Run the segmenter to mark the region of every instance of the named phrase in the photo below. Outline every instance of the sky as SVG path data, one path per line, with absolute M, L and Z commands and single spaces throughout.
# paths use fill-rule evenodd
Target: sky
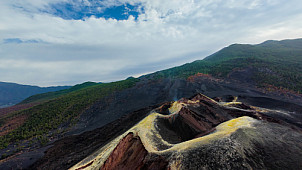
M 135 77 L 176 66 L 203 58 L 233 43 L 256 44 L 268 40 L 276 40 L 302 38 L 302 0 L 296 0 L 151 0 L 0 0 L 0 81 L 43 86 L 66 85 L 72 85 L 88 81 L 101 82 L 109 82 L 124 79 L 130 76 Z

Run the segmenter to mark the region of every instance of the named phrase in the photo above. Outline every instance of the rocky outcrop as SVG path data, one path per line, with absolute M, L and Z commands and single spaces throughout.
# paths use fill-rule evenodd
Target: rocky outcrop
M 211 99 L 210 99 L 203 95 L 199 94 L 190 99 L 182 99 L 173 105 L 179 105 L 184 104 L 178 112 L 177 114 L 173 114 L 166 118 L 165 119 L 165 123 L 168 128 L 172 130 L 179 135 L 183 142 L 194 138 L 197 136 L 202 136 L 214 131 L 216 126 L 221 123 L 231 119 L 232 117 L 224 110 L 220 107 L 218 107 L 217 103 Z
M 150 111 L 160 106 L 160 104 L 158 105 L 152 106 L 142 109 L 136 111 L 124 116 L 117 120 L 112 122 L 101 128 L 96 129 L 79 135 L 75 135 L 68 137 L 66 137 L 53 143 L 53 146 L 46 151 L 44 156 L 28 168 L 31 169 L 67 169 L 71 167 L 78 162 L 87 157 L 91 154 L 96 150 L 123 133 L 128 129 L 134 126 L 138 122 L 148 115 Z M 89 162 L 87 168 L 93 163 Z M 27 157 L 27 159 L 31 159 L 31 157 Z M 14 164 L 18 164 L 15 161 Z
M 149 156 L 148 152 L 144 147 L 139 137 L 134 135 L 133 133 L 129 133 L 128 135 L 124 137 L 113 151 L 104 164 L 101 168 L 102 170 L 106 170 L 117 169 L 115 170 L 124 169 L 130 169 L 134 170 L 145 169 L 154 169 L 158 170 L 162 169 L 166 169 L 168 162 L 166 162 L 163 158 L 159 156 L 153 157 Z
M 300 128 L 284 120 L 280 120 L 276 117 L 267 114 L 270 110 L 246 105 L 246 104 L 236 101 L 236 97 L 229 103 L 221 102 L 217 102 L 201 94 L 188 99 L 183 98 L 178 101 L 166 103 L 155 109 L 144 119 L 120 136 L 116 138 L 100 149 L 71 168 L 72 169 L 183 169 L 287 169 L 302 168 L 302 134 Z
M 298 113 L 276 111 L 252 106 L 236 101 L 234 96 L 230 102 L 217 101 L 200 94 L 187 99 L 183 98 L 175 102 L 167 102 L 135 111 L 101 128 L 78 135 L 74 135 L 55 142 L 45 153 L 44 157 L 31 166 L 30 169 L 84 169 L 98 169 L 102 168 L 117 169 L 124 167 L 128 169 L 197 169 L 205 168 L 210 169 L 220 168 L 231 169 L 249 169 L 253 168 L 260 169 L 270 168 L 285 169 L 287 164 L 291 167 L 301 167 L 302 140 L 301 129 L 290 119 L 283 119 L 284 115 L 288 117 Z M 26 156 L 27 161 L 33 156 Z M 294 119 L 298 123 L 301 119 Z

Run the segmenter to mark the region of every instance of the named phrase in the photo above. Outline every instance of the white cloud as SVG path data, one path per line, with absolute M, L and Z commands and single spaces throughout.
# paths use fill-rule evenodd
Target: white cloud
M 289 1 L 281 0 L 244 0 L 240 1 L 228 0 L 214 0 L 210 1 L 198 0 L 172 0 L 168 1 L 162 0 L 121 0 L 117 1 L 107 0 L 101 2 L 105 6 L 110 6 L 127 2 L 131 4 L 140 4 L 144 6 L 145 13 L 141 14 L 136 21 L 134 17 L 121 21 L 91 17 L 84 20 L 66 20 L 40 11 L 49 11 L 49 3 L 72 2 L 68 0 L 28 0 L 24 1 L 2 0 L 0 4 L 0 42 L 6 39 L 18 38 L 24 41 L 31 40 L 37 40 L 44 43 L 8 44 L 0 44 L 0 72 L 1 81 L 10 81 L 29 84 L 48 85 L 78 83 L 85 81 L 109 81 L 121 79 L 131 75 L 136 75 L 178 65 L 205 57 L 223 47 L 233 43 L 259 43 L 268 39 L 299 38 L 302 34 L 302 2 L 298 0 Z M 84 4 L 90 7 L 92 2 L 85 0 Z

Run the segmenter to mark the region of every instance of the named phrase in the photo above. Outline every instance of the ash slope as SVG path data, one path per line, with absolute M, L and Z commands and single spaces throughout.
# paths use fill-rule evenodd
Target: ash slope
M 240 102 L 233 101 L 229 103 L 221 102 L 217 102 L 203 95 L 199 94 L 191 99 L 182 99 L 176 102 L 167 103 L 154 110 L 144 119 L 124 133 L 113 140 L 71 168 L 72 169 L 160 169 L 200 169 L 204 168 L 209 169 L 264 169 L 291 169 L 302 168 L 302 133 L 301 129 L 283 120 L 279 119 L 272 114 L 266 114 L 275 111 L 246 105 Z

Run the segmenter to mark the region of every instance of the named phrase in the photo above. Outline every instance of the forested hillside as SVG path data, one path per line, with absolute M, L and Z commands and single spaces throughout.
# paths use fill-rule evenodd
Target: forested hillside
M 137 80 L 135 79 L 130 79 L 116 82 L 100 84 L 75 90 L 53 100 L 48 101 L 41 104 L 28 109 L 13 113 L 1 119 L 2 125 L 8 120 L 25 115 L 26 119 L 25 121 L 21 126 L 17 128 L 5 135 L 0 137 L 0 148 L 2 149 L 6 147 L 11 143 L 16 141 L 28 139 L 32 138 L 38 140 L 43 144 L 43 143 L 47 142 L 48 138 L 57 134 L 61 133 L 74 123 L 76 117 L 86 108 L 94 102 L 111 93 L 133 86 Z M 62 131 L 58 129 L 61 125 Z M 63 129 L 62 126 L 66 126 Z
M 125 80 L 109 83 L 98 83 L 88 82 L 63 90 L 35 95 L 26 99 L 17 107 L 8 111 L 3 112 L 0 118 L 0 154 L 4 158 L 17 152 L 25 148 L 38 147 L 45 145 L 54 138 L 59 138 L 79 121 L 80 116 L 85 112 L 95 116 L 99 116 L 97 120 L 105 119 L 110 116 L 112 121 L 122 115 L 141 108 L 134 107 L 138 102 L 143 103 L 147 100 L 152 104 L 165 101 L 165 95 L 176 96 L 180 94 L 191 94 L 201 90 L 207 90 L 206 86 L 215 91 L 233 88 L 233 86 L 224 82 L 231 80 L 239 84 L 246 83 L 245 87 L 266 87 L 279 88 L 293 91 L 296 93 L 302 93 L 302 39 L 296 40 L 274 41 L 268 41 L 258 45 L 247 45 L 235 44 L 225 48 L 202 60 L 197 61 L 137 78 L 129 78 Z M 200 75 L 223 80 L 222 82 L 214 83 L 210 80 L 205 80 L 196 84 L 189 81 L 191 76 Z M 106 108 L 111 103 L 115 103 L 115 107 L 120 109 L 114 113 L 118 114 L 113 116 L 110 110 L 105 113 L 99 114 L 104 109 L 102 107 Z M 108 101 L 104 99 L 107 96 L 120 93 L 124 92 L 122 96 L 116 95 L 111 99 L 116 101 Z M 125 105 L 116 106 L 118 102 L 128 103 L 127 99 L 131 99 L 132 107 Z M 84 129 L 88 123 L 96 117 L 92 117 L 83 125 Z M 131 94 L 124 91 L 132 87 Z M 229 92 L 242 91 L 242 89 L 236 89 Z M 216 92 L 212 94 L 223 94 L 220 92 Z M 132 99 L 134 95 L 138 99 Z M 144 92 L 150 90 L 149 94 Z M 96 125 L 93 127 L 100 127 Z
M 62 90 L 51 92 L 39 94 L 31 96 L 27 98 L 21 102 L 19 103 L 22 104 L 23 104 L 35 102 L 41 102 L 49 100 L 74 91 L 84 88 L 95 85 L 99 84 L 98 83 L 92 82 L 86 82 L 84 83 L 75 85 L 70 88 Z
M 262 86 L 271 85 L 276 87 L 289 89 L 301 93 L 302 89 L 302 39 L 295 39 L 297 40 L 267 41 L 258 45 L 249 45 L 235 44 L 225 48 L 207 57 L 203 60 L 200 60 L 177 67 L 161 71 L 145 76 L 148 78 L 154 77 L 158 78 L 163 77 L 169 77 L 174 78 L 181 77 L 186 78 L 197 73 L 209 74 L 212 76 L 220 78 L 228 78 L 229 74 L 234 71 L 248 69 L 253 70 L 252 80 L 255 81 L 258 86 Z
M 36 86 L 24 85 L 13 83 L 0 82 L 0 107 L 3 106 L 7 106 L 19 103 L 20 102 L 28 97 L 36 94 L 49 92 L 61 90 L 69 88 L 70 86 L 47 87 L 40 87 Z

